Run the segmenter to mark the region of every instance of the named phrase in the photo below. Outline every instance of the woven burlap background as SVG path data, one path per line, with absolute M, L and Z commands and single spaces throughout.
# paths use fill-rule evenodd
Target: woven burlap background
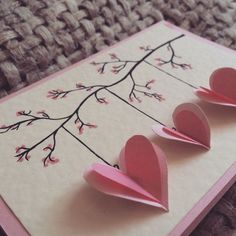
M 231 48 L 236 49 L 236 0 L 136 0 L 95 0 L 91 1 L 75 0 L 0 0 L 0 98 L 68 66 L 110 45 L 163 19 L 170 21 L 179 26 Z M 210 235 L 221 236 L 236 234 L 236 183 L 208 215 L 193 233 L 194 236 L 206 236 Z

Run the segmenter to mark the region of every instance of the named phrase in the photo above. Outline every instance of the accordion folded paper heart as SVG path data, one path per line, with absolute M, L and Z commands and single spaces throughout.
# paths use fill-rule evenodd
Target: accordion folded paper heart
M 167 165 L 165 155 L 161 149 L 157 146 L 154 146 L 145 136 L 137 135 L 130 138 L 121 152 L 119 157 L 120 163 L 120 170 L 104 164 L 94 164 L 85 172 L 84 177 L 87 182 L 96 189 L 106 194 L 139 202 L 161 208 L 167 211 L 168 207 Z
M 213 72 L 211 76 L 210 77 L 210 89 L 204 88 L 205 87 L 200 87 L 200 89 L 196 90 L 195 94 L 200 98 L 210 103 L 234 107 L 236 107 L 236 70 L 232 68 L 220 68 Z
M 169 128 L 159 124 L 155 124 L 152 128 L 155 133 L 159 136 L 168 139 L 189 143 L 202 146 L 207 149 L 211 148 L 210 147 L 210 129 L 208 121 L 206 116 L 199 106 L 191 103 L 185 103 L 178 106 L 172 114 L 173 120 L 176 130 Z

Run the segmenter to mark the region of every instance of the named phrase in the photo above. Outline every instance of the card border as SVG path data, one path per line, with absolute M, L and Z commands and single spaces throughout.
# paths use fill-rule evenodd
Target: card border
M 27 231 L 25 227 L 23 225 L 18 219 L 16 215 L 14 213 L 8 206 L 1 196 L 0 197 L 0 224 L 5 233 L 10 236 L 28 236 L 30 235 Z
M 196 227 L 207 214 L 214 206 L 223 196 L 236 181 L 236 162 L 234 162 L 234 163 L 225 173 L 211 188 L 195 205 L 182 219 L 174 228 L 168 235 L 169 236 L 188 236 Z

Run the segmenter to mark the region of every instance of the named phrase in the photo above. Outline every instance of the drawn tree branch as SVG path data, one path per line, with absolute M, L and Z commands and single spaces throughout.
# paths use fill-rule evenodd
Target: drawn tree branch
M 167 60 L 165 60 L 159 57 L 155 59 L 158 63 L 157 65 L 160 66 L 168 65 L 169 64 L 175 69 L 179 68 L 184 69 L 182 70 L 192 69 L 192 68 L 191 64 L 190 64 L 179 62 L 176 61 L 179 60 L 183 57 L 179 56 L 177 56 L 174 49 L 172 45 L 173 42 L 169 42 L 166 46 L 168 51 L 170 52 L 170 58 Z M 150 46 L 143 46 L 139 49 L 146 51 L 151 51 L 152 49 L 151 50 Z
M 3 125 L 0 129 L 0 135 L 14 130 L 18 130 L 23 125 L 29 126 L 41 120 L 62 121 L 59 126 L 45 137 L 30 147 L 23 145 L 16 148 L 16 156 L 19 163 L 25 160 L 29 161 L 32 151 L 42 144 L 44 144 L 43 151 L 47 152 L 45 157 L 42 160 L 45 167 L 51 164 L 59 163 L 59 159 L 53 156 L 57 143 L 57 136 L 60 131 L 63 130 L 78 141 L 98 158 L 107 164 L 112 166 L 112 164 L 108 162 L 93 150 L 79 138 L 68 130 L 65 126 L 68 122 L 72 120 L 79 130 L 79 134 L 82 134 L 86 128 L 97 128 L 97 124 L 92 124 L 82 119 L 80 113 L 81 109 L 88 100 L 93 98 L 100 104 L 107 104 L 110 102 L 104 97 L 100 97 L 99 94 L 102 91 L 106 91 L 115 97 L 131 107 L 143 115 L 163 125 L 163 123 L 131 104 L 134 101 L 142 102 L 141 98 L 137 94 L 142 95 L 145 97 L 153 98 L 160 102 L 165 99 L 162 95 L 152 91 L 152 85 L 155 81 L 152 79 L 143 84 L 144 85 L 136 83 L 133 73 L 137 68 L 137 67 L 143 63 L 149 64 L 146 59 L 160 49 L 166 46 L 171 52 L 171 57 L 169 61 L 160 60 L 163 65 L 169 63 L 173 66 L 178 66 L 184 69 L 187 64 L 180 64 L 175 61 L 176 55 L 171 43 L 185 36 L 182 34 L 152 49 L 148 46 L 142 48 L 146 53 L 140 60 L 122 60 L 115 53 L 109 54 L 111 61 L 99 62 L 92 62 L 91 65 L 98 67 L 97 71 L 101 74 L 104 74 L 106 70 L 112 67 L 112 71 L 114 74 L 118 74 L 126 68 L 128 64 L 132 64 L 131 68 L 120 78 L 118 80 L 107 85 L 90 85 L 88 86 L 81 83 L 77 83 L 74 89 L 68 90 L 57 89 L 49 91 L 47 97 L 54 100 L 66 98 L 71 93 L 84 91 L 88 93 L 78 105 L 74 111 L 70 114 L 68 116 L 56 118 L 51 118 L 47 112 L 43 111 L 37 112 L 37 114 L 32 114 L 32 111 L 27 112 L 23 111 L 18 112 L 17 115 L 26 118 L 10 125 Z M 122 98 L 110 89 L 126 80 L 131 80 L 131 86 L 130 91 L 127 97 L 128 101 Z M 115 163 L 114 167 L 118 167 Z

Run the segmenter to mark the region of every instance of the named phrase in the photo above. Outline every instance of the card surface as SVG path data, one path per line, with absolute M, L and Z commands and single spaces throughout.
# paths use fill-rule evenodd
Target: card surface
M 77 235 L 165 235 L 170 234 L 179 223 L 208 192 L 235 162 L 236 152 L 235 142 L 236 126 L 236 108 L 213 105 L 200 101 L 194 93 L 198 87 L 208 87 L 210 74 L 220 67 L 235 67 L 236 53 L 188 34 L 166 23 L 162 22 L 122 42 L 24 90 L 19 93 L 1 100 L 0 109 L 0 158 L 1 162 L 0 173 L 0 195 L 26 229 L 32 235 L 68 236 Z M 167 156 L 168 172 L 169 213 L 160 209 L 105 195 L 91 188 L 83 179 L 83 173 L 92 163 L 104 163 L 112 166 L 117 164 L 119 153 L 128 139 L 135 134 L 142 134 L 161 147 Z M 198 104 L 207 115 L 211 130 L 211 149 L 208 151 L 200 147 L 162 139 L 153 134 L 152 125 L 159 124 L 173 128 L 172 113 L 177 105 L 188 102 Z M 235 177 L 235 171 L 231 178 Z

